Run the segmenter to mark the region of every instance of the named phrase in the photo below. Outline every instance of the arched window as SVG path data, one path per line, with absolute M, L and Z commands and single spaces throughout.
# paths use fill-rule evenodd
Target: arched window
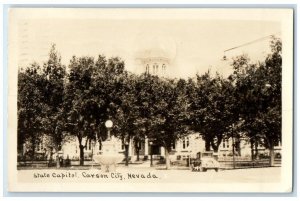
M 166 65 L 164 63 L 162 66 L 162 72 L 165 73 L 166 67 Z
M 158 69 L 158 65 L 155 63 L 153 66 L 153 74 L 156 74 Z
M 172 143 L 172 149 L 175 150 L 176 148 L 176 143 L 175 139 Z
M 146 73 L 149 74 L 149 64 L 147 64 L 146 67 Z
M 187 137 L 185 138 L 183 138 L 183 144 L 182 142 L 183 148 L 183 149 L 187 149 L 189 146 L 189 138 Z

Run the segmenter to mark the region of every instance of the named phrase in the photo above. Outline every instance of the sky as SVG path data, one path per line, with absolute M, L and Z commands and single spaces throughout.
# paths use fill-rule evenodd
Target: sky
M 259 60 L 269 52 L 269 38 L 225 52 L 228 60 L 222 60 L 225 50 L 251 42 L 266 36 L 274 35 L 281 36 L 281 23 L 269 17 L 264 18 L 263 11 L 259 17 L 249 14 L 248 18 L 236 16 L 228 19 L 218 17 L 218 12 L 196 12 L 192 15 L 186 12 L 171 12 L 164 10 L 165 16 L 161 11 L 141 12 L 120 13 L 109 11 L 102 13 L 98 10 L 85 10 L 78 12 L 73 10 L 70 15 L 51 11 L 43 13 L 34 14 L 30 17 L 19 18 L 17 22 L 18 32 L 18 65 L 23 66 L 34 61 L 41 63 L 46 60 L 51 44 L 55 43 L 62 57 L 63 64 L 68 65 L 69 61 L 73 55 L 80 56 L 92 56 L 96 58 L 100 53 L 108 57 L 117 56 L 121 57 L 125 62 L 126 69 L 132 72 L 138 72 L 141 67 L 137 64 L 135 59 L 138 51 L 149 48 L 159 47 L 170 55 L 171 63 L 168 69 L 174 77 L 191 77 L 197 73 L 202 74 L 210 69 L 211 73 L 217 71 L 226 76 L 231 72 L 230 61 L 232 57 L 244 53 L 248 54 L 253 61 Z M 226 12 L 220 15 L 226 16 Z M 26 11 L 20 15 L 25 15 Z

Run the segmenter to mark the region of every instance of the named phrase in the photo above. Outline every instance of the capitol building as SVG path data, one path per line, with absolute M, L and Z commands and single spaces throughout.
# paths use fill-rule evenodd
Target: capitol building
M 169 74 L 169 70 L 171 62 L 171 60 L 169 56 L 166 51 L 161 48 L 156 48 L 152 49 L 147 49 L 143 51 L 140 51 L 136 59 L 139 63 L 139 65 L 143 71 L 144 72 L 148 74 L 157 75 L 163 77 L 167 77 Z

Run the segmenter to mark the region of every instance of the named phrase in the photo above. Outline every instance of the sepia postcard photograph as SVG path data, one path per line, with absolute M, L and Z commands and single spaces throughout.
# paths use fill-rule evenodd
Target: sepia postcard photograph
M 8 14 L 8 127 L 7 132 L 8 154 L 8 192 L 216 192 L 287 193 L 293 191 L 293 43 L 293 8 L 112 8 L 10 8 Z

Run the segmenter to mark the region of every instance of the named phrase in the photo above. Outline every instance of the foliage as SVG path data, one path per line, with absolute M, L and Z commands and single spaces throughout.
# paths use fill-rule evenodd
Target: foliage
M 65 126 L 65 121 L 66 115 L 63 110 L 64 96 L 65 95 L 64 90 L 64 84 L 66 73 L 65 67 L 61 63 L 61 58 L 59 54 L 56 50 L 54 45 L 52 45 L 49 55 L 48 61 L 44 64 L 42 72 L 44 84 L 43 82 L 44 87 L 42 92 L 44 99 L 41 101 L 46 104 L 45 113 L 47 114 L 45 118 L 45 132 L 52 138 L 51 143 L 53 147 L 54 147 L 56 151 L 60 151 L 63 141 L 65 138 L 64 134 Z
M 186 82 L 183 80 L 165 79 L 161 79 L 156 76 L 144 75 L 142 79 L 140 84 L 142 85 L 139 96 L 139 100 L 141 115 L 142 118 L 144 118 L 144 123 L 147 137 L 151 140 L 158 145 L 163 146 L 166 152 L 166 164 L 167 170 L 170 166 L 169 153 L 174 142 L 179 139 L 185 136 L 188 132 L 188 128 L 186 124 L 188 116 L 187 109 L 187 105 L 188 103 L 185 97 L 186 86 Z
M 260 143 L 270 150 L 271 160 L 271 166 L 274 160 L 274 145 L 281 141 L 281 73 L 282 69 L 281 46 L 281 39 L 273 38 L 271 42 L 271 47 L 272 53 L 268 55 L 264 62 L 256 64 L 251 64 L 249 60 L 245 56 L 241 56 L 235 59 L 233 63 L 234 71 L 232 77 L 236 83 L 236 94 L 239 98 L 236 103 L 239 107 L 239 112 L 243 119 L 245 120 L 242 128 L 247 133 L 247 137 L 253 142 Z
M 25 69 L 26 70 L 21 69 L 18 73 L 18 99 L 17 103 L 18 111 L 18 151 L 24 151 L 29 153 L 33 160 L 35 151 L 35 146 L 39 141 L 45 129 L 44 125 L 45 116 L 47 115 L 45 112 L 46 105 L 43 101 L 45 98 L 43 93 L 44 85 L 44 80 L 42 74 L 41 69 L 39 65 L 35 63 L 33 64 Z M 23 143 L 30 141 L 30 150 L 23 150 Z
M 108 119 L 114 117 L 117 111 L 117 106 L 120 102 L 120 86 L 122 82 L 122 75 L 124 71 L 124 62 L 117 58 L 112 58 L 107 61 L 105 57 L 100 55 L 96 63 L 92 57 L 83 57 L 77 58 L 74 56 L 70 62 L 69 69 L 70 67 L 70 72 L 68 75 L 68 81 L 66 85 L 66 93 L 65 106 L 68 117 L 68 130 L 70 134 L 76 136 L 79 142 L 80 154 L 80 164 L 83 165 L 84 157 L 84 149 L 87 145 L 88 141 L 97 139 L 101 142 L 105 134 L 104 122 Z
M 211 147 L 217 152 L 222 139 L 227 138 L 226 134 L 230 132 L 230 127 L 235 120 L 236 116 L 235 111 L 235 106 L 234 102 L 235 100 L 233 95 L 234 89 L 233 85 L 230 79 L 225 79 L 217 74 L 214 78 L 210 76 L 210 71 L 201 76 L 197 75 L 197 80 L 195 84 L 191 84 L 190 86 L 192 93 L 189 94 L 190 104 L 189 110 L 191 114 L 190 123 L 192 131 L 193 130 L 200 133 L 200 134 L 205 141 L 205 146 L 207 151 L 209 151 Z
M 66 92 L 64 104 L 65 112 L 67 115 L 67 130 L 69 134 L 77 137 L 79 145 L 80 155 L 80 165 L 83 165 L 84 161 L 84 155 L 83 151 L 86 146 L 89 139 L 93 138 L 94 131 L 95 125 L 95 121 L 98 116 L 97 109 L 98 111 L 98 103 L 93 100 L 92 85 L 92 77 L 94 69 L 94 62 L 93 58 L 89 57 L 85 57 L 77 58 L 74 56 L 70 62 L 69 68 L 70 72 L 68 75 L 68 80 L 66 84 Z
M 51 138 L 52 146 L 58 151 L 69 135 L 77 138 L 80 150 L 80 164 L 83 165 L 84 157 L 84 149 L 91 140 L 100 142 L 106 139 L 105 121 L 110 119 L 115 123 L 111 133 L 121 139 L 125 144 L 132 139 L 138 151 L 140 143 L 147 138 L 155 144 L 165 148 L 168 169 L 170 165 L 168 157 L 172 146 L 175 141 L 184 137 L 190 132 L 199 132 L 206 144 L 206 150 L 218 151 L 218 147 L 224 138 L 248 138 L 252 143 L 261 144 L 270 149 L 271 159 L 274 146 L 281 138 L 281 70 L 282 66 L 281 49 L 281 41 L 274 37 L 271 43 L 272 54 L 268 55 L 264 62 L 253 64 L 245 54 L 235 58 L 232 63 L 234 72 L 227 79 L 217 74 L 213 76 L 208 72 L 202 75 L 196 75 L 196 79 L 167 79 L 147 74 L 139 75 L 132 74 L 125 70 L 125 63 L 118 57 L 106 59 L 105 55 L 99 55 L 96 60 L 92 57 L 73 57 L 70 61 L 67 72 L 66 67 L 61 64 L 61 58 L 53 45 L 49 54 L 49 58 L 42 68 L 36 63 L 18 72 L 18 149 L 20 153 L 24 143 L 30 141 L 32 154 L 34 154 L 35 145 L 43 134 Z

